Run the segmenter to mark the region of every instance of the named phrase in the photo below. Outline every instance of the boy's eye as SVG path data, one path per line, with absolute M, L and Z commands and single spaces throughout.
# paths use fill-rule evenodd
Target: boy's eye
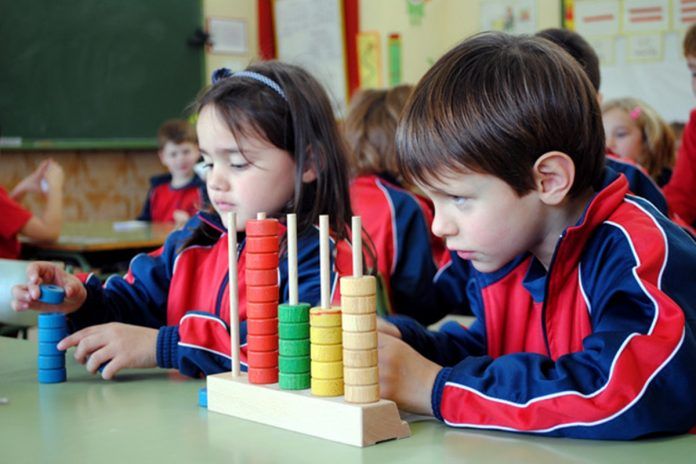
M 471 198 L 459 196 L 451 196 L 451 198 L 453 202 L 456 206 L 464 206 L 470 199 Z

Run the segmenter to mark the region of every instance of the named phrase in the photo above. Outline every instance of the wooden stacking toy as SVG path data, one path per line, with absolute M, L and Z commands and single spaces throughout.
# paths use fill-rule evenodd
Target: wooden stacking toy
M 342 302 L 349 310 L 330 306 L 330 272 L 328 216 L 320 216 L 320 259 L 321 305 L 310 310 L 307 304 L 298 303 L 296 218 L 291 214 L 287 219 L 288 279 L 288 302 L 278 305 L 278 234 L 273 235 L 264 217 L 247 223 L 247 264 L 245 277 L 247 282 L 247 325 L 248 331 L 247 349 L 249 373 L 240 372 L 239 322 L 236 251 L 236 233 L 229 233 L 230 316 L 232 371 L 207 377 L 208 410 L 356 446 L 368 446 L 384 441 L 410 436 L 410 428 L 400 417 L 394 401 L 380 399 L 377 366 L 376 287 L 374 277 L 362 275 L 361 225 L 358 217 L 353 219 L 353 276 L 341 278 Z M 249 256 L 275 253 L 275 282 L 272 275 L 269 257 Z M 230 231 L 236 230 L 234 214 L 227 219 Z

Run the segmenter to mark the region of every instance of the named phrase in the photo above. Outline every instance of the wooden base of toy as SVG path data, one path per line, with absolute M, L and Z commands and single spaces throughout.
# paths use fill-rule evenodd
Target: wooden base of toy
M 254 385 L 249 383 L 245 372 L 236 378 L 230 372 L 207 376 L 208 410 L 220 413 L 359 447 L 369 446 L 383 441 L 410 437 L 410 427 L 406 422 L 401 420 L 395 402 L 385 400 L 363 405 L 346 403 L 343 397 L 328 398 L 312 396 L 308 390 L 296 391 L 280 390 L 277 385 Z

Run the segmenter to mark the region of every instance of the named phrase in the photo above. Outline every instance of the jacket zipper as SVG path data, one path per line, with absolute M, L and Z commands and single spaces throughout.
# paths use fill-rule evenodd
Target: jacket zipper
M 546 314 L 550 280 L 551 274 L 557 253 L 566 234 L 565 229 L 561 234 L 553 253 L 549 266 L 544 287 L 544 301 L 542 307 L 541 321 L 542 325 L 542 331 L 546 348 L 549 358 L 552 358 L 548 336 L 546 320 Z

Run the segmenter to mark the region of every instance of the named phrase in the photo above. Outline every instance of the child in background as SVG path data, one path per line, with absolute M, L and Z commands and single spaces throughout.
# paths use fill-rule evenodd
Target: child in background
M 663 190 L 671 209 L 689 224 L 696 225 L 696 109 L 691 112 L 683 134 L 672 177 Z M 696 95 L 696 24 L 692 24 L 686 33 L 683 43 L 683 50 L 691 77 L 692 90 Z
M 202 154 L 207 168 L 206 183 L 213 210 L 201 212 L 182 229 L 171 234 L 162 249 L 150 255 L 141 254 L 134 258 L 126 278 L 112 276 L 104 286 L 93 276 L 83 283 L 48 263 L 35 263 L 27 270 L 29 283 L 14 287 L 12 307 L 16 310 L 64 311 L 74 332 L 57 345 L 63 350 L 76 345 L 75 356 L 93 374 L 104 362 L 103 378 L 110 379 L 123 367 L 149 367 L 176 368 L 185 375 L 196 376 L 230 370 L 230 358 L 227 212 L 236 211 L 238 242 L 238 267 L 240 335 L 242 347 L 246 340 L 245 226 L 259 211 L 283 221 L 287 212 L 297 214 L 299 300 L 315 305 L 320 299 L 319 231 L 316 225 L 320 214 L 330 213 L 331 227 L 337 239 L 346 239 L 350 210 L 345 152 L 327 95 L 315 79 L 299 67 L 277 62 L 265 62 L 233 74 L 226 70 L 218 70 L 214 75 L 214 85 L 199 98 L 197 129 Z M 62 286 L 66 292 L 65 302 L 57 307 L 37 303 L 40 283 L 50 283 Z M 282 252 L 279 269 L 280 301 L 288 299 L 287 256 Z M 242 348 L 241 360 L 245 369 L 246 351 Z
M 16 235 L 20 234 L 37 241 L 56 241 L 60 234 L 62 222 L 63 194 L 64 173 L 60 165 L 51 159 L 42 162 L 36 170 L 16 185 L 10 194 L 0 187 L 0 215 L 2 219 L 0 223 L 0 258 L 17 259 L 20 255 L 21 247 Z M 19 203 L 26 193 L 44 193 L 46 204 L 42 215 L 38 216 L 22 207 Z
M 606 138 L 607 148 L 622 158 L 627 158 L 637 163 L 644 168 L 657 184 L 661 187 L 667 183 L 670 177 L 674 163 L 674 136 L 670 127 L 659 115 L 655 110 L 644 102 L 634 98 L 622 98 L 609 101 L 602 105 L 603 124 Z
M 602 95 L 600 91 L 601 78 L 599 58 L 590 44 L 578 33 L 570 30 L 557 28 L 549 28 L 538 32 L 534 35 L 545 39 L 559 46 L 568 53 L 579 63 L 585 72 L 596 92 L 598 103 L 602 104 Z M 665 215 L 669 214 L 667 202 L 657 184 L 633 161 L 629 159 L 622 159 L 612 152 L 607 152 L 605 162 L 607 167 L 626 176 L 629 183 L 630 190 L 634 193 L 649 200 Z
M 380 385 L 383 396 L 395 400 L 400 407 L 421 414 L 432 414 L 449 425 L 594 439 L 629 439 L 659 434 L 688 432 L 696 423 L 696 373 L 692 366 L 696 350 L 696 289 L 688 276 L 696 275 L 696 244 L 683 230 L 663 216 L 649 201 L 629 194 L 626 178 L 604 168 L 604 141 L 602 123 L 595 91 L 580 66 L 556 46 L 541 38 L 491 33 L 473 36 L 444 55 L 424 76 L 407 105 L 396 136 L 403 175 L 417 183 L 435 203 L 434 233 L 444 238 L 462 266 L 467 265 L 459 283 L 477 319 L 468 330 L 452 321 L 433 333 L 406 316 L 393 316 L 380 324 Z
M 169 174 L 155 176 L 150 179 L 151 186 L 141 213 L 137 219 L 145 221 L 160 222 L 173 222 L 178 226 L 182 225 L 203 206 L 203 193 L 205 186 L 204 182 L 195 174 L 194 167 L 199 158 L 199 153 L 195 131 L 191 124 L 183 120 L 171 120 L 164 123 L 158 130 L 158 155 L 162 164 L 168 169 Z
M 410 315 L 426 325 L 435 322 L 444 316 L 433 296 L 432 280 L 437 269 L 436 265 L 445 253 L 443 241 L 431 235 L 432 210 L 425 199 L 400 187 L 403 180 L 398 170 L 395 143 L 395 135 L 399 116 L 413 87 L 404 85 L 387 90 L 368 89 L 360 91 L 354 96 L 344 123 L 344 130 L 349 147 L 351 170 L 353 177 L 350 187 L 351 205 L 355 214 L 361 216 L 363 225 L 375 250 L 378 271 L 382 278 L 391 306 L 391 312 Z

